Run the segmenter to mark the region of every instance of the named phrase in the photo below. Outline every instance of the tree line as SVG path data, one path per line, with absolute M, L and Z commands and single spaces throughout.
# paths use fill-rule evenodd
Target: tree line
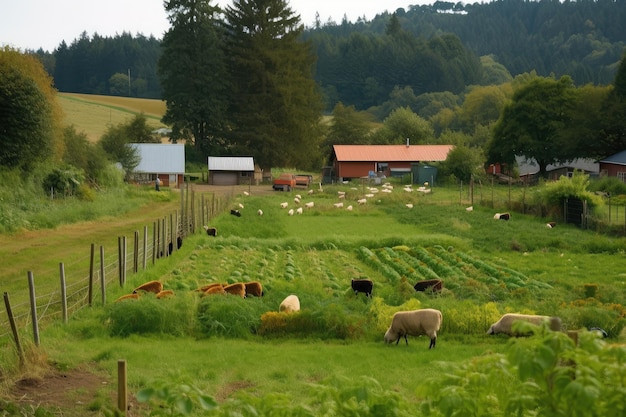
M 395 87 L 410 87 L 416 95 L 445 91 L 457 93 L 467 86 L 497 84 L 505 80 L 501 77 L 507 74 L 514 76 L 534 71 L 540 76 L 569 75 L 577 86 L 587 84 L 606 85 L 611 84 L 626 43 L 626 36 L 622 22 L 626 21 L 626 6 L 625 2 L 605 0 L 566 1 L 546 0 L 538 1 L 510 0 L 468 4 L 437 1 L 430 5 L 412 6 L 389 13 L 381 13 L 370 21 L 361 18 L 353 22 L 318 22 L 302 31 L 302 38 L 310 41 L 315 52 L 314 79 L 322 88 L 326 110 L 330 111 L 338 102 L 364 109 L 380 106 L 388 99 Z M 96 34 L 90 37 L 85 31 L 69 45 L 64 42 L 53 52 L 36 51 L 60 91 L 153 98 L 162 98 L 162 91 L 158 79 L 157 64 L 161 51 L 161 40 L 139 34 L 134 38 L 129 32 L 107 38 Z M 496 74 L 480 65 L 478 57 L 488 57 L 504 71 Z

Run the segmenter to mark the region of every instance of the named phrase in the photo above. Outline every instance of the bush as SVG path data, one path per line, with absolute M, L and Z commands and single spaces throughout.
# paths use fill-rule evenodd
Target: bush
M 132 334 L 169 334 L 175 336 L 187 336 L 193 334 L 194 314 L 195 310 L 193 294 L 183 294 L 168 298 L 158 299 L 151 292 L 140 296 L 137 300 L 131 299 L 113 303 L 106 307 L 106 321 L 111 335 L 126 337 Z
M 261 313 L 267 309 L 259 299 L 245 299 L 237 296 L 229 295 L 212 295 L 201 298 L 198 307 L 197 314 L 199 333 L 204 336 L 222 336 L 238 338 L 248 338 L 252 335 L 257 333 L 260 325 L 260 319 Z

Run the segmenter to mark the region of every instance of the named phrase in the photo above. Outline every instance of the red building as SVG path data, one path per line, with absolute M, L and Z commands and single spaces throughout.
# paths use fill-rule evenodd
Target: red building
M 400 176 L 411 172 L 412 167 L 416 164 L 425 164 L 445 161 L 453 145 L 408 145 L 334 145 L 332 157 L 333 169 L 333 177 L 338 181 L 371 176 L 373 172 L 375 175 Z

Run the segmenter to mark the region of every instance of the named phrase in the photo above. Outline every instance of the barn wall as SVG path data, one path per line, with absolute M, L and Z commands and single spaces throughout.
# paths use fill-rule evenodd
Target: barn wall
M 346 178 L 356 178 L 369 176 L 368 175 L 370 171 L 375 171 L 377 165 L 373 162 L 337 162 L 337 166 L 335 170 L 336 174 L 339 179 Z

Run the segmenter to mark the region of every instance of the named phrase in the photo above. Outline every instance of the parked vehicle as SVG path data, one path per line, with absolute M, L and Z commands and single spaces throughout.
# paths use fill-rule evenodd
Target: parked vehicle
M 296 187 L 298 187 L 309 188 L 312 182 L 312 175 L 304 174 L 296 174 Z
M 289 173 L 282 173 L 279 177 L 273 180 L 273 189 L 283 191 L 290 191 L 296 187 L 296 175 Z

